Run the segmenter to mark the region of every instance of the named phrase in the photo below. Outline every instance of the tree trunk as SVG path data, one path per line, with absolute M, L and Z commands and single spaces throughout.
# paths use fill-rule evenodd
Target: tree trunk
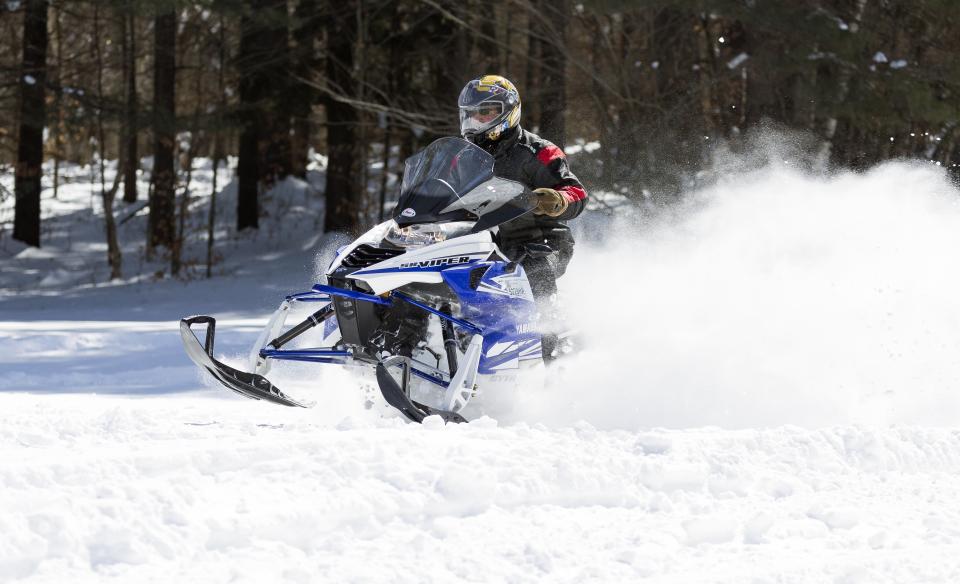
M 827 169 L 831 159 L 833 144 L 838 124 L 838 119 L 834 113 L 825 120 L 823 128 L 823 139 L 814 163 L 816 169 Z M 832 105 L 833 109 L 844 103 L 848 96 L 851 77 L 852 73 L 849 67 L 841 67 L 837 75 L 837 83 L 835 89 L 835 101 Z M 867 4 L 867 0 L 856 0 L 852 21 L 850 25 L 850 34 L 857 34 L 860 29 Z M 888 144 L 884 143 L 884 148 L 888 148 Z
M 710 42 L 708 31 L 709 22 L 707 15 L 696 15 L 693 28 L 696 38 L 698 66 L 699 96 L 704 135 L 711 136 L 716 135 L 716 125 L 714 117 L 717 107 L 714 101 L 713 92 L 714 80 Z
M 258 228 L 259 206 L 258 200 L 259 192 L 259 157 L 258 146 L 260 133 L 256 121 L 249 119 L 254 116 L 248 112 L 244 117 L 244 122 L 239 141 L 238 163 L 237 167 L 238 187 L 237 220 L 237 229 Z
M 40 203 L 43 154 L 43 131 L 46 117 L 45 104 L 47 33 L 47 17 L 48 5 L 46 0 L 27 0 L 24 25 L 22 63 L 20 79 L 20 122 L 17 163 L 15 173 L 15 213 L 13 238 L 32 246 L 40 247 L 40 228 L 41 208 Z
M 287 42 L 287 14 L 285 0 L 256 0 L 241 18 L 241 35 L 237 66 L 240 76 L 240 120 L 242 128 L 239 147 L 237 229 L 259 228 L 259 193 L 262 184 L 269 185 L 291 172 L 290 105 L 292 101 L 289 73 L 289 52 Z
M 482 75 L 493 74 L 503 74 L 500 69 L 500 49 L 497 43 L 497 35 L 496 8 L 503 0 L 482 0 L 474 5 L 476 12 L 472 16 L 475 28 L 479 29 L 480 35 L 477 41 L 477 46 L 480 52 L 479 65 L 481 69 L 478 73 Z M 452 35 L 463 34 L 467 31 L 455 30 L 451 26 L 447 34 Z
M 63 155 L 62 150 L 65 141 L 63 137 L 65 113 L 63 105 L 62 44 L 62 11 L 61 7 L 55 7 L 56 16 L 54 22 L 56 77 L 56 86 L 54 104 L 56 119 L 53 130 L 53 151 L 54 159 L 53 182 L 53 199 L 58 198 L 60 175 L 60 163 Z
M 223 113 L 226 108 L 225 77 L 226 55 L 226 47 L 225 20 L 222 14 L 219 19 L 218 42 L 218 103 L 215 117 L 214 136 L 211 195 L 208 215 L 207 230 L 206 275 L 209 279 L 212 275 L 213 254 L 215 234 L 216 206 L 218 187 L 218 174 L 220 161 L 223 157 L 223 141 L 221 128 L 223 120 Z
M 565 143 L 566 77 L 566 31 L 570 16 L 570 0 L 540 0 L 543 29 L 539 32 L 544 40 L 542 62 L 540 96 L 540 129 L 545 138 L 553 142 L 562 149 Z
M 392 131 L 392 125 L 389 116 L 385 116 L 385 123 L 383 143 L 382 164 L 379 203 L 377 216 L 380 222 L 384 221 L 387 193 L 387 186 L 390 170 L 390 154 Z
M 93 40 L 96 57 L 97 101 L 97 138 L 99 154 L 100 182 L 101 186 L 100 190 L 105 224 L 105 233 L 107 245 L 107 261 L 110 268 L 110 280 L 122 278 L 122 256 L 118 241 L 117 228 L 113 210 L 113 205 L 118 187 L 121 170 L 121 165 L 119 161 L 115 172 L 113 187 L 108 190 L 106 186 L 105 171 L 105 163 L 106 151 L 103 112 L 105 99 L 103 93 L 103 80 L 104 62 L 101 48 L 100 19 L 100 6 L 96 4 L 94 9 Z
M 259 110 L 264 91 L 263 84 L 257 75 L 259 66 L 257 50 L 260 43 L 260 25 L 257 21 L 257 15 L 245 12 L 241 20 L 241 34 L 237 66 L 240 75 L 239 88 L 241 134 L 239 140 L 238 164 L 237 171 L 238 180 L 237 229 L 258 228 L 259 208 L 259 182 L 261 174 L 259 148 L 263 125 Z
M 136 76 L 136 20 L 132 7 L 132 3 L 128 0 L 127 12 L 124 16 L 124 71 L 126 76 L 124 138 L 125 144 L 120 147 L 125 149 L 124 162 L 124 191 L 123 202 L 132 203 L 138 199 L 137 182 L 137 171 L 139 167 L 137 111 Z
M 368 24 L 365 9 L 365 0 L 357 0 L 355 9 L 356 19 L 356 41 L 354 45 L 354 61 L 353 65 L 354 93 L 357 100 L 363 103 L 366 99 L 366 91 L 368 56 L 368 51 L 366 39 L 368 32 Z M 373 215 L 369 200 L 367 189 L 369 178 L 367 123 L 369 116 L 368 112 L 357 109 L 358 121 L 355 140 L 357 145 L 356 151 L 360 157 L 359 166 L 361 188 L 359 201 L 361 218 L 359 220 L 361 224 L 365 223 L 364 218 Z
M 294 15 L 295 22 L 292 35 L 295 43 L 291 69 L 294 73 L 288 98 L 292 117 L 291 156 L 291 173 L 305 179 L 311 138 L 311 124 L 312 108 L 316 100 L 316 92 L 312 86 L 304 81 L 309 78 L 316 65 L 314 55 L 314 43 L 317 37 L 321 21 L 319 11 L 318 0 L 300 0 Z
M 194 109 L 190 131 L 190 140 L 188 149 L 185 156 L 181 151 L 181 170 L 185 169 L 186 175 L 179 206 L 177 221 L 177 230 L 171 254 L 171 275 L 175 277 L 180 275 L 183 264 L 183 252 L 187 238 L 186 227 L 191 198 L 192 178 L 194 159 L 204 149 L 206 137 L 200 126 L 203 100 L 203 76 L 194 75 L 195 84 Z M 202 65 L 202 56 L 197 63 L 198 70 Z
M 537 105 L 539 101 L 540 75 L 542 70 L 541 61 L 543 50 L 543 43 L 538 39 L 540 33 L 539 20 L 540 16 L 532 10 L 527 10 L 527 54 L 525 74 L 525 87 L 521 88 L 522 112 L 523 126 L 529 129 L 539 129 L 540 124 Z
M 263 21 L 261 47 L 262 61 L 259 65 L 259 73 L 267 90 L 266 101 L 261 108 L 267 133 L 264 137 L 266 142 L 259 146 L 264 163 L 262 170 L 266 173 L 260 177 L 268 187 L 292 172 L 292 118 L 291 114 L 293 97 L 297 90 L 291 82 L 290 63 L 291 57 L 288 39 L 289 35 L 289 20 L 286 0 L 259 0 L 264 4 L 257 17 Z
M 336 95 L 330 97 L 327 102 L 327 128 L 328 164 L 325 195 L 326 199 L 325 230 L 329 232 L 339 231 L 353 234 L 358 232 L 361 225 L 360 216 L 364 197 L 360 180 L 359 164 L 361 158 L 356 136 L 359 115 L 355 106 L 345 100 L 355 97 L 353 74 L 353 46 L 357 36 L 356 0 L 347 0 L 328 17 L 326 22 L 327 42 L 326 69 L 328 80 Z
M 154 147 L 153 188 L 150 199 L 149 229 L 150 233 L 149 242 L 151 247 L 161 245 L 171 249 L 175 232 L 175 184 L 174 153 L 176 130 L 175 105 L 175 91 L 177 15 L 172 9 L 158 14 L 155 19 L 154 74 L 154 108 L 153 117 Z

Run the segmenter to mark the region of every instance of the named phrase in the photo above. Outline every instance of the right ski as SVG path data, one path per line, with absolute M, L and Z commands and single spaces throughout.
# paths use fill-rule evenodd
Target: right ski
M 378 363 L 376 373 L 377 381 L 382 394 L 387 403 L 399 410 L 410 420 L 420 424 L 428 415 L 439 415 L 445 422 L 463 423 L 468 422 L 465 418 L 454 412 L 437 409 L 412 401 L 400 385 L 387 370 L 383 363 Z

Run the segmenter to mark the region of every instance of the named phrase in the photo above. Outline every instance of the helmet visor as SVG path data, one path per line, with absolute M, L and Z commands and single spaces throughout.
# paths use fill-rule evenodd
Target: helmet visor
M 477 105 L 467 106 L 460 106 L 459 110 L 460 114 L 460 121 L 461 133 L 464 134 L 475 132 L 481 132 L 494 126 L 503 114 L 503 104 L 495 101 L 486 101 Z

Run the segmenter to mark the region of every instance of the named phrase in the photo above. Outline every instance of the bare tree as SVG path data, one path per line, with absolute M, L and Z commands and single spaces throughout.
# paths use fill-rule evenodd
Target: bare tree
M 54 99 L 55 121 L 52 133 L 54 162 L 53 177 L 53 196 L 55 200 L 58 196 L 60 177 L 60 166 L 63 153 L 64 137 L 64 124 L 65 110 L 63 102 L 63 76 L 62 71 L 63 59 L 62 40 L 63 36 L 61 23 L 63 9 L 56 5 L 54 22 L 55 48 L 55 72 L 56 78 Z
M 112 187 L 107 190 L 105 177 L 106 153 L 104 122 L 104 107 L 105 99 L 104 95 L 103 74 L 105 67 L 101 44 L 101 29 L 100 4 L 94 6 L 93 25 L 93 33 L 94 51 L 96 56 L 97 118 L 97 141 L 99 152 L 100 186 L 102 204 L 104 215 L 106 240 L 108 249 L 107 257 L 110 268 L 110 280 L 119 279 L 122 275 L 122 258 L 118 240 L 117 227 L 113 212 L 113 206 L 121 173 L 121 166 L 118 162 Z

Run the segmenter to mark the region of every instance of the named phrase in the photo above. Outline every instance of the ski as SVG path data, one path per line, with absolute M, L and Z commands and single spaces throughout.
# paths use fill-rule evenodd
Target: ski
M 215 318 L 208 316 L 194 316 L 181 319 L 180 326 L 181 337 L 188 355 L 193 362 L 207 371 L 228 388 L 248 398 L 267 401 L 291 407 L 312 407 L 312 404 L 302 403 L 286 395 L 263 376 L 256 374 L 237 370 L 213 358 L 213 346 L 215 330 Z M 206 331 L 203 345 L 190 327 L 196 324 L 206 324 Z

